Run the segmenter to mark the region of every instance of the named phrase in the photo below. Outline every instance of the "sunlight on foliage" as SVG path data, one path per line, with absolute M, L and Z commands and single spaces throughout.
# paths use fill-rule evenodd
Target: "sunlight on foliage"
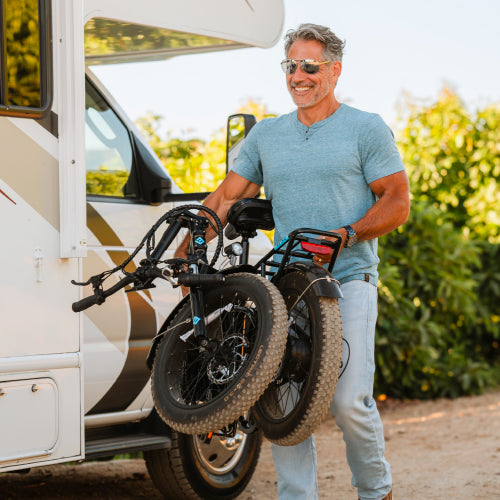
M 445 88 L 436 102 L 428 107 L 407 103 L 410 117 L 399 135 L 399 146 L 410 177 L 413 199 L 427 201 L 444 212 L 453 212 L 454 226 L 464 228 L 464 236 L 468 237 L 471 231 L 493 243 L 499 243 L 500 210 L 500 189 L 498 185 L 498 179 L 500 175 L 500 106 L 492 105 L 478 112 L 476 116 L 471 116 L 466 109 L 458 96 Z
M 213 133 L 208 141 L 197 139 L 181 139 L 173 138 L 169 132 L 165 138 L 160 137 L 159 132 L 164 118 L 159 115 L 149 114 L 139 119 L 136 124 L 146 138 L 177 185 L 186 192 L 210 192 L 216 189 L 226 175 L 226 130 L 222 128 Z M 254 114 L 258 120 L 274 116 L 267 111 L 265 105 L 250 100 L 235 113 L 247 113 Z
M 8 104 L 22 106 L 41 107 L 40 58 L 39 26 L 38 19 L 38 0 L 7 0 L 5 7 L 5 43 L 8 50 L 8 56 L 6 60 L 6 80 L 9 98 Z

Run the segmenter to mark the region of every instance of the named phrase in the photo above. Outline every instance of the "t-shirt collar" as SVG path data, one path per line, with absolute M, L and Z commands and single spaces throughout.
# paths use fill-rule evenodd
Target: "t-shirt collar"
M 294 115 L 296 125 L 297 129 L 301 132 L 308 130 L 315 130 L 320 128 L 324 125 L 329 123 L 336 119 L 338 115 L 340 110 L 345 106 L 341 103 L 339 107 L 336 111 L 326 118 L 320 121 L 314 123 L 308 127 L 304 124 L 298 119 L 298 110 L 295 110 Z

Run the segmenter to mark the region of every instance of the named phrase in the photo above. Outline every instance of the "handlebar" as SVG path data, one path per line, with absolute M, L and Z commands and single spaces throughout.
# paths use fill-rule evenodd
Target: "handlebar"
M 167 279 L 176 285 L 169 277 L 178 277 L 178 284 L 197 287 L 216 285 L 225 279 L 221 275 L 211 274 L 192 274 L 184 273 L 182 267 L 194 261 L 196 266 L 200 263 L 205 263 L 208 268 L 214 265 L 222 249 L 223 243 L 222 239 L 223 227 L 216 213 L 207 207 L 199 205 L 185 205 L 175 208 L 163 215 L 150 229 L 137 247 L 123 263 L 112 269 L 90 278 L 87 282 L 81 283 L 72 281 L 73 284 L 83 286 L 92 284 L 94 294 L 73 303 L 71 308 L 75 312 L 80 312 L 94 305 L 101 305 L 105 299 L 131 283 L 136 284 L 132 290 L 139 290 L 154 287 L 152 283 L 157 277 Z M 165 252 L 174 241 L 177 235 L 183 227 L 188 228 L 192 236 L 191 251 L 188 261 L 173 262 L 180 259 L 171 259 L 163 262 L 172 266 L 173 273 L 163 273 L 161 269 L 156 267 Z M 206 252 L 205 229 L 210 225 L 218 236 L 218 243 L 210 264 L 206 263 Z M 146 257 L 138 268 L 132 273 L 126 272 L 125 268 L 139 252 L 146 244 Z M 127 275 L 107 290 L 103 290 L 102 285 L 105 279 L 117 271 L 121 271 Z M 157 230 L 165 221 L 168 225 L 159 241 L 155 245 L 155 234 Z M 212 217 L 213 222 L 199 213 L 206 213 Z M 196 215 L 191 210 L 198 210 Z
M 103 302 L 99 299 L 99 297 L 95 295 L 91 295 L 91 296 L 86 297 L 72 304 L 72 308 L 73 312 L 80 312 L 92 306 L 93 305 L 99 305 Z
M 75 312 L 80 312 L 94 305 L 100 305 L 105 302 L 105 299 L 119 290 L 134 282 L 134 274 L 123 278 L 107 290 L 94 290 L 94 294 L 77 301 L 72 304 L 72 310 Z M 225 276 L 217 273 L 211 274 L 201 274 L 181 273 L 177 276 L 179 284 L 188 287 L 202 287 L 213 286 L 224 282 Z M 153 278 L 161 276 L 161 271 L 154 269 L 147 273 Z
M 221 274 L 197 274 L 183 273 L 178 275 L 178 283 L 184 286 L 189 287 L 196 287 L 211 286 L 216 285 L 221 283 L 225 281 L 225 276 Z
M 134 281 L 133 276 L 126 276 L 119 281 L 114 285 L 107 290 L 95 291 L 93 295 L 89 296 L 77 301 L 72 304 L 72 310 L 75 312 L 80 312 L 94 305 L 100 305 L 104 302 L 106 298 L 115 293 L 119 290 L 123 288 Z

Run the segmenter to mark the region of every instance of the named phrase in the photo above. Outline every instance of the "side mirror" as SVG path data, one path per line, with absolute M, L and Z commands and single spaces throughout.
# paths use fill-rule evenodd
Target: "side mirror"
M 237 114 L 228 116 L 226 142 L 226 174 L 231 170 L 237 157 L 243 143 L 244 138 L 247 136 L 251 129 L 257 122 L 255 116 L 250 114 Z

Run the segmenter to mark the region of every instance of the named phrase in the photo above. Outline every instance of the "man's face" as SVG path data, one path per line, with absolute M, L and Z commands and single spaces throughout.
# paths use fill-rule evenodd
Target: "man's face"
M 333 91 L 341 69 L 341 62 L 335 62 L 321 65 L 318 73 L 313 74 L 309 74 L 303 71 L 299 64 L 295 72 L 290 75 L 286 75 L 287 87 L 297 107 L 305 109 L 317 106 L 329 106 L 333 97 Z M 323 45 L 319 42 L 315 40 L 297 40 L 291 46 L 287 55 L 287 59 L 313 59 L 320 62 L 324 61 L 323 50 Z

